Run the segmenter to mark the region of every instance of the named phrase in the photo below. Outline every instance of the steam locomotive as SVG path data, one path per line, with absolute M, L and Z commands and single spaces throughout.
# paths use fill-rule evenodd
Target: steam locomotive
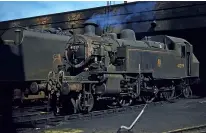
M 70 107 L 74 113 L 81 112 L 88 112 L 92 110 L 97 101 L 102 100 L 106 101 L 111 100 L 111 105 L 128 106 L 132 104 L 136 99 L 140 98 L 145 102 L 155 95 L 156 96 L 169 100 L 175 97 L 175 93 L 180 94 L 187 98 L 191 92 L 191 85 L 198 81 L 199 77 L 199 62 L 193 52 L 193 46 L 187 41 L 181 38 L 174 37 L 163 35 L 159 35 L 146 37 L 141 40 L 136 40 L 134 31 L 127 29 L 121 30 L 120 39 L 118 39 L 116 33 L 106 33 L 101 36 L 95 35 L 96 24 L 88 21 L 85 25 L 85 34 L 73 34 L 67 43 L 62 62 L 62 65 L 58 65 L 58 71 L 50 71 L 48 75 L 48 84 L 47 89 L 49 92 L 49 99 L 51 107 L 55 113 L 59 113 L 62 108 L 71 103 Z
M 19 27 L 13 27 L 9 29 L 4 31 L 1 35 L 0 42 L 0 58 L 1 62 L 0 69 L 1 73 L 0 78 L 0 82 L 9 85 L 13 91 L 14 95 L 13 96 L 13 100 L 16 101 L 30 100 L 39 99 L 45 99 L 47 94 L 46 93 L 46 82 L 48 73 L 51 69 L 55 69 L 59 64 L 61 59 L 59 53 L 61 53 L 65 50 L 65 45 L 68 41 L 71 33 L 64 33 L 59 30 L 50 29 L 49 31 L 43 30 L 38 30 L 30 29 L 17 26 Z

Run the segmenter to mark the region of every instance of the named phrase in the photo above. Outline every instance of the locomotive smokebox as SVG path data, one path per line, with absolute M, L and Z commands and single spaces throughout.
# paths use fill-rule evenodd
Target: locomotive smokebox
M 90 21 L 86 21 L 84 24 L 84 35 L 94 36 L 96 31 L 96 27 L 98 27 L 98 25 L 94 22 Z
M 120 39 L 131 40 L 136 40 L 135 33 L 133 30 L 129 29 L 125 29 L 121 31 L 120 35 Z

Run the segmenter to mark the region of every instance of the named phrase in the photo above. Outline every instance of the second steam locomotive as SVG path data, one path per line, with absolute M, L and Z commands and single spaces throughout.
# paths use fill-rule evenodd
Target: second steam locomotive
M 175 96 L 175 93 L 179 93 L 186 97 L 190 95 L 192 84 L 199 79 L 199 62 L 193 52 L 193 46 L 187 41 L 183 39 L 164 35 L 150 36 L 140 40 L 136 40 L 134 31 L 127 29 L 122 30 L 120 36 L 120 40 L 115 33 L 108 33 L 101 36 L 95 35 L 95 29 L 97 25 L 92 23 L 85 23 L 85 34 L 73 34 L 68 42 L 64 53 L 62 65 L 58 66 L 58 72 L 51 71 L 48 76 L 48 88 L 51 106 L 57 114 L 61 108 L 64 108 L 70 101 L 74 112 L 88 112 L 92 110 L 95 103 L 100 100 L 111 100 L 113 104 L 121 106 L 127 106 L 132 104 L 136 99 L 140 98 L 145 102 L 151 98 L 155 94 L 167 100 L 169 100 Z
M 26 100 L 32 100 L 47 99 L 47 95 L 45 90 L 46 86 L 47 76 L 49 71 L 59 65 L 61 59 L 58 53 L 62 53 L 64 51 L 65 45 L 68 42 L 70 34 L 62 33 L 64 32 L 55 33 L 50 30 L 49 31 L 43 30 L 40 31 L 36 29 L 29 29 L 22 27 L 13 27 L 4 31 L 0 36 L 0 58 L 1 62 L 0 71 L 1 73 L 0 78 L 0 82 L 10 87 L 14 93 L 13 97 L 13 101 L 20 101 L 22 102 Z M 21 105 L 20 103 L 16 105 Z

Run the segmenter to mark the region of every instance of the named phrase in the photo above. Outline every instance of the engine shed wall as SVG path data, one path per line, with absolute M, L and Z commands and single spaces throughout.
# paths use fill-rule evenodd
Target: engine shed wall
M 190 42 L 193 46 L 195 55 L 200 63 L 200 77 L 203 81 L 203 85 L 206 80 L 206 63 L 204 57 L 205 50 L 202 45 L 205 45 L 206 41 L 205 39 L 206 29 L 206 2 L 189 1 L 181 2 L 159 1 L 153 1 L 151 2 L 135 2 L 124 4 L 114 5 L 110 7 L 102 7 L 96 8 L 63 13 L 47 15 L 29 18 L 0 22 L 0 33 L 4 30 L 16 25 L 19 25 L 31 28 L 55 28 L 59 27 L 66 31 L 72 30 L 77 33 L 83 33 L 83 23 L 88 20 L 96 21 L 99 26 L 97 30 L 96 29 L 96 34 L 100 34 L 106 29 L 110 32 L 114 32 L 119 34 L 122 29 L 128 28 L 134 30 L 136 34 L 136 38 L 140 39 L 146 35 L 163 34 L 183 38 Z M 151 28 L 150 25 L 155 19 L 157 25 L 155 28 Z M 109 17 L 105 14 L 109 11 Z M 108 26 L 107 24 L 105 20 L 108 20 Z
M 109 31 L 117 33 L 120 33 L 121 30 L 126 28 L 133 29 L 136 33 L 143 32 L 148 32 L 150 24 L 155 19 L 157 23 L 156 31 L 169 30 L 181 29 L 192 28 L 205 27 L 206 25 L 204 22 L 206 21 L 205 14 L 206 16 L 206 2 L 189 2 L 191 1 L 183 2 L 178 2 L 160 1 L 156 2 L 152 1 L 153 2 L 134 2 L 125 4 L 121 4 L 115 5 L 108 7 L 107 6 L 95 8 L 76 11 L 47 15 L 29 18 L 8 21 L 0 22 L 0 31 L 16 25 L 19 25 L 32 28 L 57 28 L 59 27 L 65 30 L 74 29 L 75 32 L 79 33 L 83 33 L 83 23 L 88 20 L 96 21 L 100 28 L 97 30 L 97 34 L 101 34 L 103 30 L 107 29 Z M 109 15 L 105 14 L 108 13 Z

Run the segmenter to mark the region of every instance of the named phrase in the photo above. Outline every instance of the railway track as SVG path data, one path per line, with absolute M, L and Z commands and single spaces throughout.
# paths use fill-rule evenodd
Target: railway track
M 14 122 L 18 125 L 17 128 L 17 132 L 24 132 L 30 130 L 34 132 L 38 132 L 42 130 L 44 130 L 48 128 L 52 128 L 54 127 L 68 122 L 69 123 L 73 121 L 75 122 L 79 120 L 88 120 L 98 118 L 102 119 L 103 118 L 126 113 L 137 112 L 141 111 L 143 107 L 146 104 L 139 104 L 141 105 L 136 105 L 127 107 L 110 109 L 104 110 L 94 111 L 88 114 L 77 114 L 61 116 L 53 116 L 53 114 L 49 112 L 34 112 L 30 114 L 23 114 L 22 116 L 18 115 L 14 115 L 13 118 L 14 118 Z M 172 131 L 168 131 L 168 133 L 172 133 L 189 132 L 199 132 L 203 133 L 205 132 L 204 128 L 205 129 L 204 125 L 203 125 L 195 127 L 180 129 Z M 149 104 L 149 108 L 157 105 L 158 106 L 163 106 L 170 103 L 171 102 L 163 101 L 157 101 L 159 102 L 154 102 Z M 181 99 L 180 97 L 180 101 L 183 101 L 188 99 Z M 179 102 L 179 100 L 178 100 L 173 102 Z
M 36 112 L 28 114 L 18 115 L 14 115 L 13 118 L 14 123 L 18 125 L 17 127 L 20 128 L 25 127 L 26 124 L 26 128 L 44 128 L 48 126 L 56 126 L 62 122 L 65 122 L 77 120 L 86 120 L 94 118 L 104 117 L 110 115 L 115 115 L 129 111 L 136 111 L 142 108 L 145 104 L 140 104 L 138 105 L 131 106 L 125 107 L 117 108 L 102 110 L 94 111 L 87 114 L 76 114 L 60 116 L 55 116 L 50 112 Z M 153 102 L 148 106 L 154 106 L 164 104 L 169 104 L 169 102 L 163 101 L 159 101 L 157 102 Z M 18 127 L 19 126 L 21 127 Z
M 47 102 L 45 100 L 44 102 L 38 103 L 29 103 L 23 104 L 20 106 L 12 106 L 12 110 L 14 111 L 23 110 L 27 109 L 25 110 L 31 109 L 35 109 L 33 108 L 37 109 L 41 109 L 46 107 L 47 106 Z
M 42 111 L 47 109 L 47 105 L 43 105 L 39 106 L 35 106 L 31 107 L 19 108 L 11 110 L 14 112 L 12 113 L 19 113 L 27 111 L 30 112 L 34 112 L 42 110 Z
M 162 133 L 206 133 L 206 124 L 204 124 L 202 125 L 196 126 L 184 128 L 174 130 L 165 132 Z

